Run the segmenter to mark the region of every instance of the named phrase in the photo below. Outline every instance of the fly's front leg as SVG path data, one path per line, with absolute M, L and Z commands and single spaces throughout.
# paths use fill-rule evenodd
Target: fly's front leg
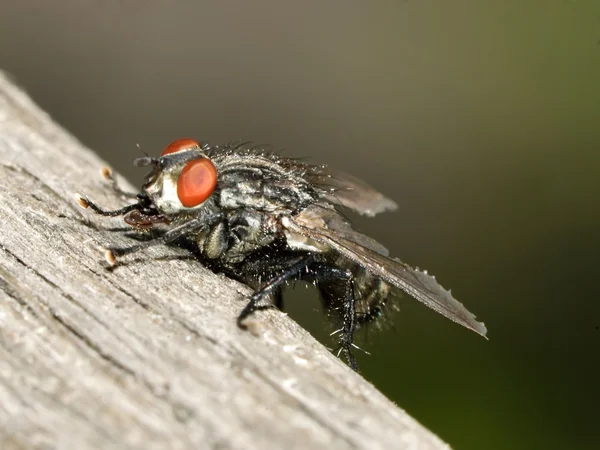
M 109 184 L 109 185 L 114 192 L 121 197 L 128 200 L 134 199 L 137 197 L 137 193 L 133 193 L 125 191 L 121 188 L 118 182 L 114 176 L 113 172 L 111 168 L 106 166 L 101 169 L 101 173 L 103 177 Z
M 130 204 L 115 210 L 106 210 L 91 201 L 85 196 L 81 194 L 75 194 L 74 196 L 75 200 L 81 208 L 86 209 L 90 208 L 96 213 L 103 216 L 114 217 L 121 216 L 126 214 L 132 211 L 139 210 L 141 207 L 139 203 Z

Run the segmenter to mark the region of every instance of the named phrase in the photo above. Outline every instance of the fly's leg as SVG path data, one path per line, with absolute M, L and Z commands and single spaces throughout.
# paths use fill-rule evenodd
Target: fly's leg
M 223 213 L 216 213 L 211 215 L 190 220 L 179 226 L 170 230 L 159 237 L 139 244 L 123 248 L 106 248 L 105 257 L 109 264 L 114 265 L 117 257 L 126 255 L 153 246 L 172 242 L 188 234 L 213 224 L 223 218 Z M 106 210 L 100 207 L 82 195 L 76 193 L 76 200 L 80 207 L 85 209 L 89 208 L 98 214 L 104 216 L 121 216 L 133 211 L 138 211 L 143 216 L 143 212 L 140 211 L 144 206 L 139 203 L 135 203 L 116 210 Z
M 283 304 L 283 294 L 281 286 L 280 288 L 275 291 L 273 295 L 273 303 L 276 308 L 280 310 L 283 310 L 284 305 Z
M 358 372 L 358 365 L 356 360 L 351 351 L 351 347 L 356 347 L 354 343 L 354 334 L 357 324 L 355 308 L 354 279 L 352 272 L 350 270 L 324 264 L 319 264 L 311 267 L 311 273 L 314 281 L 319 282 L 334 280 L 340 280 L 345 281 L 342 317 L 343 323 L 339 341 L 338 356 L 343 352 L 349 365 L 354 371 Z
M 136 252 L 149 247 L 172 242 L 188 234 L 210 225 L 216 221 L 222 218 L 222 214 L 218 213 L 208 217 L 204 217 L 191 220 L 179 226 L 168 231 L 161 236 L 129 247 L 117 248 L 107 248 L 105 256 L 107 261 L 113 266 L 116 262 L 116 258 L 122 256 Z
M 245 329 L 246 327 L 243 322 L 249 315 L 258 310 L 266 309 L 274 306 L 270 296 L 275 295 L 277 301 L 277 296 L 281 294 L 281 289 L 287 281 L 297 278 L 302 272 L 307 270 L 308 266 L 314 261 L 314 257 L 311 253 L 307 255 L 302 255 L 299 259 L 296 255 L 294 262 L 289 265 L 278 275 L 272 278 L 260 289 L 253 294 L 245 307 L 239 315 L 237 321 L 239 327 Z
M 88 198 L 80 194 L 75 194 L 75 199 L 81 208 L 85 209 L 90 208 L 96 213 L 103 216 L 111 216 L 109 217 L 121 216 L 129 212 L 140 209 L 140 204 L 138 203 L 131 204 L 116 210 L 105 210 L 89 200 Z
M 358 364 L 351 351 L 351 347 L 354 346 L 354 334 L 356 327 L 355 301 L 354 290 L 354 285 L 351 273 L 346 283 L 345 298 L 343 306 L 343 328 L 341 338 L 339 342 L 340 346 L 340 351 L 344 352 L 350 366 L 354 371 L 358 372 Z
M 125 199 L 131 200 L 136 198 L 138 194 L 125 191 L 120 187 L 115 177 L 111 168 L 106 166 L 101 169 L 102 177 L 108 182 L 111 188 L 116 194 Z
M 76 193 L 75 198 L 78 204 L 84 209 L 90 208 L 99 215 L 108 216 L 120 216 L 134 210 L 139 210 L 141 206 L 138 201 L 135 203 L 116 210 L 105 210 L 89 200 L 86 196 Z M 112 190 L 118 195 L 124 199 L 129 200 L 136 200 L 138 194 L 124 191 L 119 185 L 115 177 L 111 168 L 106 166 L 101 169 L 101 173 L 103 177 L 109 184 Z
M 259 290 L 254 293 L 247 304 L 238 317 L 237 321 L 239 328 L 246 328 L 243 322 L 249 315 L 258 310 L 266 309 L 275 306 L 271 299 L 272 295 L 277 295 L 281 293 L 281 289 L 287 281 L 299 278 L 319 282 L 333 280 L 341 280 L 345 282 L 343 306 L 343 326 L 339 343 L 339 350 L 338 355 L 343 352 L 352 370 L 358 371 L 358 365 L 351 351 L 356 324 L 354 285 L 353 275 L 351 271 L 333 266 L 317 261 L 314 254 L 308 254 L 299 258 L 295 257 L 292 262 L 288 259 L 276 261 L 275 265 L 280 266 L 284 264 L 288 266 L 280 274 L 272 278 Z

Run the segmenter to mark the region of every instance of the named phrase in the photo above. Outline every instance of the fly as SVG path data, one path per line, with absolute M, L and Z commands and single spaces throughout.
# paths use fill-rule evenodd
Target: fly
M 339 208 L 344 207 L 367 217 L 397 209 L 397 204 L 363 182 L 347 174 L 274 154 L 246 145 L 213 146 L 188 139 L 180 139 L 167 146 L 159 157 L 143 157 L 135 160 L 134 165 L 151 168 L 135 202 L 116 210 L 105 210 L 83 196 L 78 197 L 78 204 L 104 216 L 123 216 L 125 222 L 135 229 L 149 229 L 159 224 L 168 228 L 160 237 L 124 248 L 111 248 L 106 251 L 107 262 L 114 265 L 117 258 L 155 245 L 186 239 L 209 265 L 251 286 L 255 291 L 237 318 L 237 325 L 245 329 L 244 320 L 255 311 L 281 304 L 281 288 L 289 281 L 302 280 L 313 282 L 320 290 L 325 307 L 340 326 L 338 333 L 339 354 L 343 353 L 352 369 L 358 370 L 352 351 L 355 329 L 377 320 L 394 291 L 403 291 L 447 318 L 485 337 L 487 330 L 475 317 L 431 276 L 390 257 L 386 248 L 375 240 L 354 230 Z

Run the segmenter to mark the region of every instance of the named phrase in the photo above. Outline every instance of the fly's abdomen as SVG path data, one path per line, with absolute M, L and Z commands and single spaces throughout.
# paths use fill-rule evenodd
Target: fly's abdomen
M 387 310 L 392 292 L 391 286 L 380 278 L 360 268 L 355 274 L 354 283 L 355 296 L 356 300 L 355 307 L 356 318 L 359 325 L 373 322 L 385 315 Z
M 393 289 L 388 283 L 359 266 L 350 262 L 344 258 L 338 258 L 335 264 L 339 267 L 345 267 L 351 270 L 353 278 L 355 305 L 355 314 L 357 326 L 373 323 L 383 323 L 379 319 L 386 315 L 389 305 L 389 301 L 393 293 Z M 333 315 L 343 321 L 342 308 L 345 297 L 346 282 L 342 280 L 334 280 L 318 284 L 322 295 L 325 308 Z

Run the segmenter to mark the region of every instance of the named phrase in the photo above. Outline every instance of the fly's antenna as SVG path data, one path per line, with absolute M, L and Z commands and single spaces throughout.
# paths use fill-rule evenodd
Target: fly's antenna
M 142 150 L 140 143 L 136 143 L 136 146 L 138 150 L 139 151 L 146 157 L 150 157 L 148 153 L 146 151 Z
M 151 157 L 147 155 L 144 157 L 137 158 L 133 161 L 133 165 L 136 167 L 142 167 L 151 166 L 149 165 L 157 166 L 159 163 L 159 159 L 155 157 Z

